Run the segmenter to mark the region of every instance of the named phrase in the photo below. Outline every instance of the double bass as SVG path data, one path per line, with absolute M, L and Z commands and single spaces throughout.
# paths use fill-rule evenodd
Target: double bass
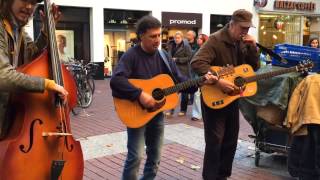
M 73 78 L 65 67 L 60 63 L 55 36 L 55 24 L 49 0 L 44 0 L 44 8 L 46 16 L 46 23 L 48 35 L 48 48 L 38 57 L 29 64 L 17 70 L 32 76 L 37 76 L 55 80 L 56 83 L 64 87 L 69 93 L 65 104 L 56 93 L 46 91 L 43 93 L 17 93 L 12 96 L 10 108 L 14 109 L 14 113 L 8 120 L 13 123 L 9 132 L 5 138 L 0 141 L 0 180 L 62 180 L 81 180 L 83 176 L 84 162 L 80 143 L 74 139 L 71 132 L 69 115 L 70 111 L 76 104 L 76 86 Z

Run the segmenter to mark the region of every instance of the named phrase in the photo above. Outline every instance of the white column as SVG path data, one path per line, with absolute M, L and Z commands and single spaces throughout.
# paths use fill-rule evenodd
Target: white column
M 210 34 L 210 18 L 211 14 L 207 12 L 203 12 L 202 17 L 202 26 L 201 33 L 205 34 L 209 36 Z
M 162 16 L 161 12 L 163 11 L 157 10 L 153 10 L 152 12 L 152 16 L 156 18 L 162 23 Z M 161 46 L 162 42 L 160 40 L 160 44 L 158 49 L 161 49 L 162 45 Z
M 254 6 L 251 10 L 251 11 L 253 15 L 252 21 L 254 26 L 255 26 L 254 28 L 250 28 L 249 33 L 251 35 L 255 37 L 258 43 L 259 41 L 259 33 L 258 35 L 260 26 L 259 21 L 259 15 L 255 9 Z
M 161 20 L 162 22 L 162 16 L 161 12 L 163 11 L 157 10 L 153 10 L 152 12 L 152 16 L 156 18 L 162 23 Z
M 104 11 L 103 7 L 95 6 L 91 9 L 90 16 L 90 33 L 91 39 L 90 37 L 91 61 L 94 62 L 104 62 Z

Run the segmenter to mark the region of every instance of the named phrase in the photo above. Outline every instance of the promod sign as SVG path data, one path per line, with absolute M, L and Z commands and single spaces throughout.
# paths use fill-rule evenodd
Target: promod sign
M 192 28 L 196 27 L 197 28 L 201 28 L 202 26 L 202 14 L 196 13 L 185 13 L 167 12 L 162 12 L 162 22 L 163 26 L 168 27 L 179 27 L 188 28 Z

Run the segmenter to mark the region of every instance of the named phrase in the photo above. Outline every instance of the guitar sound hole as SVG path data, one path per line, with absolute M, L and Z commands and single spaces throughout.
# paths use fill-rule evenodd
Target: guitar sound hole
M 241 77 L 236 77 L 234 80 L 234 84 L 238 87 L 243 87 L 245 84 L 245 79 Z
M 154 90 L 153 89 L 152 96 L 153 98 L 158 101 L 162 100 L 164 97 L 164 93 L 162 89 L 158 88 Z

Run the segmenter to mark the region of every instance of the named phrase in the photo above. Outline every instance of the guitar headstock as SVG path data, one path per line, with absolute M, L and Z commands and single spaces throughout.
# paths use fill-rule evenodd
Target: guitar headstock
M 310 60 L 302 60 L 304 61 L 300 61 L 298 65 L 297 64 L 296 68 L 298 72 L 306 73 L 310 71 L 311 71 L 312 67 L 313 69 L 314 63 Z

